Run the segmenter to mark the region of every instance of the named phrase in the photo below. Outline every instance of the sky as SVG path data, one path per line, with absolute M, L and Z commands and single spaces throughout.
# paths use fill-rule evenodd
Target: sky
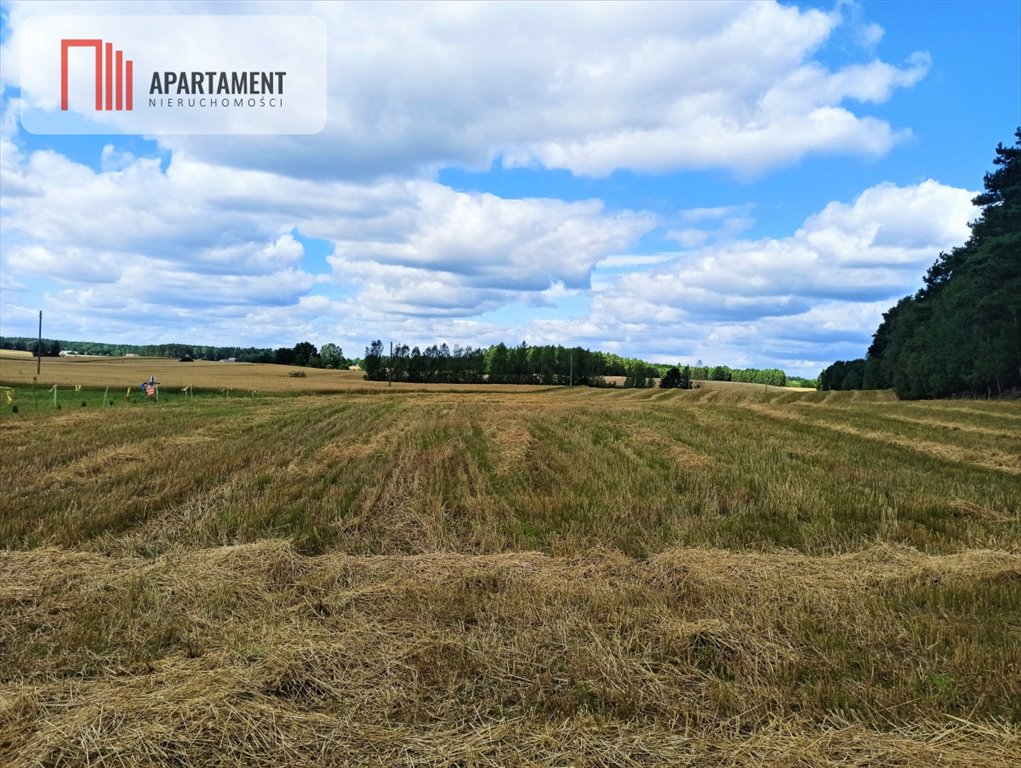
M 356 358 L 373 339 L 421 345 L 557 344 L 582 346 L 658 362 L 782 368 L 790 375 L 814 376 L 834 360 L 862 357 L 885 310 L 916 289 L 939 252 L 963 244 L 978 212 L 971 204 L 1000 142 L 1010 145 L 1021 120 L 1021 1 L 885 2 L 425 3 L 175 3 L 3 2 L 0 16 L 0 336 L 35 336 L 40 309 L 46 338 L 144 344 L 169 342 L 266 347 L 335 343 Z M 318 135 L 35 135 L 21 125 L 20 106 L 36 97 L 19 77 L 18 30 L 32 14 L 304 14 L 323 19 L 327 49 L 327 123 Z

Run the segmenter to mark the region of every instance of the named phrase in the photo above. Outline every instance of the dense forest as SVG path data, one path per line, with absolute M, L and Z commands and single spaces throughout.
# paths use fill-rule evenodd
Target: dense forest
M 939 256 L 924 277 L 923 286 L 913 295 L 905 297 L 886 312 L 864 359 L 836 362 L 820 373 L 820 388 L 833 390 L 893 388 L 899 397 L 909 399 L 934 398 L 961 395 L 999 396 L 1021 389 L 1021 128 L 1017 128 L 1015 147 L 996 146 L 995 170 L 984 176 L 985 191 L 971 201 L 982 209 L 980 217 L 970 225 L 971 235 L 965 244 Z

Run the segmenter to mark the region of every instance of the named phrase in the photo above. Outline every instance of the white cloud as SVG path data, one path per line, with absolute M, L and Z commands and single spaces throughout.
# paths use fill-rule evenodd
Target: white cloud
M 318 137 L 162 138 L 170 163 L 107 147 L 94 170 L 52 151 L 28 151 L 15 146 L 17 99 L 7 96 L 0 134 L 4 234 L 0 248 L 5 325 L 35 322 L 27 295 L 45 293 L 47 316 L 70 337 L 218 343 L 289 344 L 300 338 L 338 342 L 355 355 L 370 335 L 416 343 L 512 341 L 575 343 L 658 359 L 704 359 L 736 365 L 775 364 L 812 373 L 846 348 L 857 354 L 891 300 L 913 289 L 938 252 L 967 239 L 971 193 L 929 181 L 911 186 L 875 185 L 852 201 L 827 204 L 789 235 L 751 240 L 752 205 L 695 208 L 662 218 L 640 211 L 609 210 L 599 200 L 515 199 L 454 190 L 428 179 L 438 167 L 543 166 L 596 177 L 626 168 L 653 173 L 721 168 L 748 178 L 822 152 L 880 157 L 907 132 L 865 112 L 927 76 L 926 53 L 895 66 L 874 56 L 883 31 L 845 4 L 828 13 L 765 2 L 589 4 L 233 4 L 232 12 L 315 13 L 327 22 L 330 51 L 329 124 Z M 483 320 L 486 312 L 582 303 L 591 301 L 589 316 L 494 324 Z M 816 54 L 841 31 L 858 40 L 854 62 L 836 70 L 822 65 Z M 28 12 L 81 13 L 78 3 L 11 4 L 10 29 Z M 637 241 L 652 231 L 689 249 L 649 254 Z M 327 240 L 329 276 L 306 253 L 303 236 Z M 7 41 L 2 78 L 15 84 Z M 180 5 L 143 6 L 147 13 L 179 12 Z M 218 4 L 194 3 L 187 12 L 223 11 Z M 103 10 L 131 14 L 137 5 L 109 4 Z
M 252 344 L 292 343 L 298 337 L 359 346 L 368 334 L 424 343 L 434 338 L 481 343 L 511 338 L 581 344 L 659 359 L 709 359 L 734 365 L 771 364 L 811 373 L 809 361 L 861 350 L 891 301 L 912 290 L 937 253 L 967 240 L 973 193 L 930 180 L 911 186 L 875 185 L 850 202 L 831 201 L 786 238 L 741 239 L 734 223 L 745 221 L 747 205 L 682 212 L 675 218 L 735 231 L 698 250 L 637 254 L 628 249 L 661 222 L 642 212 L 606 212 L 598 201 L 510 200 L 486 194 L 460 192 L 426 181 L 328 182 L 212 166 L 179 152 L 164 171 L 156 160 L 121 157 L 111 170 L 95 171 L 51 152 L 5 155 L 6 168 L 26 182 L 3 200 L 5 238 L 0 249 L 6 291 L 45 281 L 47 316 L 69 336 L 95 337 L 94 327 L 140 340 L 153 336 L 235 344 L 241 327 Z M 495 325 L 470 318 L 501 307 L 550 306 L 582 295 L 592 302 L 589 317 Z M 330 242 L 332 275 L 312 275 L 295 232 Z M 5 294 L 5 324 L 31 320 L 32 312 Z
M 847 28 L 847 32 L 851 42 L 856 46 L 870 52 L 874 51 L 876 47 L 885 35 L 885 31 L 882 26 L 874 22 L 866 22 L 863 4 L 854 0 L 838 0 L 835 11 L 839 14 L 843 25 Z
M 34 243 L 16 245 L 4 251 L 4 260 L 5 272 L 13 272 L 22 276 L 50 277 L 63 282 L 109 282 L 122 268 L 123 258 L 118 254 L 91 249 L 72 247 L 57 249 Z
M 697 224 L 703 225 L 698 227 L 686 226 L 680 229 L 670 229 L 665 234 L 665 238 L 676 241 L 682 246 L 689 249 L 706 246 L 710 241 L 725 242 L 732 240 L 755 224 L 755 219 L 748 215 L 755 206 L 751 204 L 705 208 L 698 208 L 682 211 L 678 218 L 682 225 Z
M 798 231 L 788 238 L 739 241 L 699 250 L 673 262 L 668 269 L 623 277 L 619 282 L 621 298 L 641 297 L 645 301 L 666 303 L 713 315 L 744 315 L 751 310 L 764 314 L 787 314 L 822 297 L 844 296 L 865 299 L 887 299 L 905 291 L 905 279 L 914 281 L 940 250 L 961 243 L 969 236 L 968 222 L 977 213 L 969 201 L 974 193 L 928 181 L 905 188 L 885 183 L 864 191 L 852 204 L 833 202 L 808 219 Z
M 733 241 L 677 255 L 660 267 L 607 279 L 594 295 L 586 333 L 595 345 L 603 347 L 608 339 L 624 340 L 634 354 L 644 354 L 650 359 L 707 359 L 735 365 L 773 365 L 814 375 L 813 362 L 833 361 L 834 350 L 859 357 L 884 313 L 896 299 L 916 289 L 922 274 L 939 252 L 963 243 L 969 235 L 968 222 L 978 215 L 970 201 L 975 193 L 929 180 L 909 187 L 881 184 L 863 191 L 852 203 L 831 202 L 788 237 Z M 534 326 L 538 333 L 568 334 L 575 321 L 548 321 Z
M 600 260 L 596 266 L 600 269 L 626 269 L 659 264 L 675 258 L 678 254 L 674 253 L 657 253 L 655 254 L 642 254 L 612 255 Z
M 747 205 L 738 205 L 694 208 L 682 211 L 680 217 L 681 221 L 691 224 L 720 219 L 726 220 L 738 216 L 742 216 L 751 210 L 753 206 Z
M 798 235 L 821 250 L 828 249 L 847 264 L 918 264 L 927 257 L 930 264 L 935 251 L 965 242 L 969 235 L 968 221 L 979 213 L 970 202 L 975 193 L 943 185 L 933 180 L 928 180 L 917 185 L 902 187 L 887 183 L 867 189 L 851 205 L 834 201 L 807 220 Z
M 621 168 L 658 173 L 697 168 L 723 168 L 751 177 L 816 152 L 875 156 L 885 153 L 906 133 L 883 120 L 854 113 L 855 102 L 881 102 L 925 76 L 929 59 L 920 53 L 900 67 L 872 58 L 832 71 L 813 58 L 841 24 L 862 26 L 854 14 L 803 9 L 770 2 L 718 2 L 710 3 L 365 3 L 232 3 L 232 13 L 308 13 L 323 17 L 329 31 L 329 126 L 318 137 L 272 137 L 241 142 L 225 137 L 165 137 L 162 143 L 216 163 L 279 170 L 293 175 L 347 178 L 419 174 L 444 165 L 486 169 L 495 157 L 507 165 L 565 168 L 576 174 L 602 176 Z M 17 48 L 19 19 L 36 12 L 82 13 L 79 3 L 13 3 L 10 16 L 13 33 L 4 49 Z M 223 56 L 245 49 L 244 39 L 223 40 Z M 132 4 L 103 5 L 108 13 L 138 13 Z M 223 10 L 223 5 L 198 3 L 186 11 Z M 861 28 L 867 40 L 879 40 L 874 25 Z
M 570 203 L 543 199 L 507 200 L 490 195 L 460 193 L 433 183 L 418 182 L 402 186 L 393 203 L 401 212 L 399 219 L 380 231 L 360 221 L 337 221 L 312 233 L 335 240 L 336 246 L 330 261 L 338 273 L 384 287 L 374 298 L 385 301 L 388 296 L 408 309 L 408 305 L 466 312 L 474 304 L 492 309 L 492 304 L 519 291 L 543 291 L 556 281 L 570 288 L 588 288 L 590 274 L 597 260 L 626 247 L 655 224 L 651 216 L 628 213 L 604 214 L 598 201 Z M 453 293 L 459 286 L 469 291 Z
M 408 315 L 463 318 L 516 302 L 549 304 L 564 290 L 587 289 L 594 265 L 608 255 L 629 249 L 656 221 L 646 213 L 606 212 L 598 201 L 567 202 L 547 199 L 504 199 L 488 194 L 458 192 L 429 181 L 383 181 L 361 184 L 296 179 L 267 172 L 218 168 L 177 153 L 164 172 L 157 160 L 104 153 L 110 169 L 95 171 L 54 152 L 44 151 L 13 158 L 9 165 L 14 176 L 31 180 L 30 193 L 3 194 L 5 240 L 1 250 L 7 284 L 31 277 L 59 287 L 58 312 L 87 314 L 93 309 L 109 319 L 119 309 L 125 316 L 164 318 L 167 310 L 199 309 L 236 322 L 248 316 L 253 306 L 295 306 L 314 289 L 363 304 L 360 316 Z M 293 231 L 332 243 L 331 276 L 314 275 L 306 266 L 306 253 Z

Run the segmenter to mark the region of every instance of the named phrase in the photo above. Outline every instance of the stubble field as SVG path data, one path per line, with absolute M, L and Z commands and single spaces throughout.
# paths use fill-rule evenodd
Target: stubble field
M 0 379 L 16 388 L 19 413 L 0 409 L 0 748 L 11 765 L 299 765 L 500 766 L 1015 765 L 1021 758 L 1021 408 L 1017 403 L 962 401 L 901 404 L 885 394 L 801 393 L 733 387 L 684 392 L 517 388 L 452 391 L 367 386 L 347 373 L 335 394 L 310 372 L 304 386 L 321 394 L 267 396 L 272 387 L 242 365 L 244 398 L 209 387 L 204 397 L 161 396 L 161 402 L 99 403 L 107 382 L 60 374 L 71 391 L 58 409 L 28 401 L 24 383 L 4 359 Z

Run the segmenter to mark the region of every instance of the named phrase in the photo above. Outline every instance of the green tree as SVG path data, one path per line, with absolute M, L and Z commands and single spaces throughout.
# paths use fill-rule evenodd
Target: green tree
M 692 377 L 691 367 L 686 365 L 681 373 L 678 387 L 684 389 L 690 389 Z
M 505 343 L 501 342 L 491 348 L 491 359 L 489 365 L 489 381 L 492 383 L 504 383 L 508 380 L 510 371 L 510 364 L 508 350 Z
M 304 341 L 294 345 L 292 357 L 292 364 L 302 366 L 306 366 L 311 364 L 314 358 L 318 357 L 318 352 L 315 346 L 309 342 Z
M 342 349 L 333 343 L 325 343 L 319 351 L 319 356 L 321 359 L 323 367 L 333 369 L 345 367 L 347 364 L 344 358 Z
M 681 380 L 681 372 L 677 365 L 669 368 L 660 381 L 660 388 L 679 388 Z
M 1017 129 L 1015 147 L 996 146 L 995 170 L 984 175 L 985 192 L 972 199 L 983 211 L 971 227 L 971 235 L 965 244 L 940 255 L 924 276 L 922 288 L 912 296 L 906 297 L 888 312 L 876 332 L 865 363 L 862 386 L 893 387 L 901 398 L 940 397 L 963 392 L 998 394 L 1021 386 L 1021 128 Z
M 522 384 L 533 383 L 533 378 L 529 366 L 529 348 L 524 340 L 521 344 L 510 350 L 510 373 L 513 383 Z
M 624 384 L 624 388 L 646 388 L 651 386 L 651 381 L 648 376 L 647 366 L 643 363 L 639 362 L 635 362 L 629 367 Z
M 393 351 L 389 361 L 390 373 L 390 377 L 392 381 L 402 381 L 406 380 L 409 367 L 411 354 L 407 344 L 394 344 Z
M 369 347 L 366 347 L 363 363 L 363 368 L 365 372 L 365 378 L 368 380 L 385 380 L 386 374 L 383 358 L 383 345 L 381 340 L 374 340 Z

